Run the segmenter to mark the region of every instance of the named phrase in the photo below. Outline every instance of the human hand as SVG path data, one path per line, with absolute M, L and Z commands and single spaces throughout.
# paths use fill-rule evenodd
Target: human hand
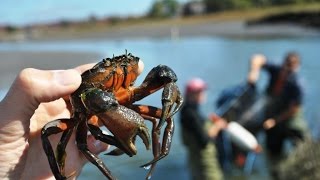
M 66 97 L 78 88 L 81 82 L 81 78 L 80 73 L 87 69 L 89 66 L 82 66 L 75 69 L 56 71 L 46 71 L 28 68 L 20 72 L 6 96 L 0 103 L 0 113 L 1 117 L 0 124 L 0 179 L 50 179 L 54 178 L 51 171 L 47 158 L 43 150 L 41 141 L 40 132 L 42 128 L 47 122 L 60 118 L 70 118 L 70 113 L 67 101 L 60 97 Z M 66 175 L 74 174 L 78 175 L 84 165 L 87 161 L 85 157 L 78 151 L 74 142 L 76 137 L 73 135 L 71 138 L 66 150 L 68 155 L 66 161 Z M 93 136 L 88 136 L 88 145 L 90 150 L 96 154 L 106 150 L 108 146 L 95 140 Z M 61 134 L 57 134 L 50 137 L 53 147 L 59 142 Z
M 251 84 L 255 84 L 259 77 L 259 73 L 261 68 L 266 62 L 267 61 L 266 57 L 262 54 L 254 54 L 251 58 L 250 66 L 250 70 L 248 74 L 247 81 Z
M 228 124 L 227 121 L 216 114 L 214 113 L 213 113 L 209 115 L 210 120 L 214 123 L 214 127 L 213 125 L 209 130 L 209 136 L 214 138 L 214 137 L 218 136 L 217 135 L 221 130 L 226 128 Z
M 214 113 L 213 112 L 210 116 L 211 121 L 214 122 L 215 126 L 219 128 L 220 129 L 224 129 L 226 128 L 228 124 L 226 120 L 223 118 Z
M 263 124 L 263 128 L 266 130 L 273 128 L 276 124 L 276 123 L 275 119 L 270 118 L 266 120 Z
M 267 59 L 265 55 L 261 54 L 254 54 L 251 58 L 251 65 L 256 68 L 260 68 L 262 66 L 266 63 L 266 59 Z

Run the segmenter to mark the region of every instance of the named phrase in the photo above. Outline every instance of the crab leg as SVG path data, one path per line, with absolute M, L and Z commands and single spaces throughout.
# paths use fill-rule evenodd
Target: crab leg
M 65 160 L 67 155 L 65 151 L 66 147 L 67 144 L 70 139 L 71 135 L 72 135 L 73 129 L 69 129 L 65 131 L 64 131 L 61 137 L 60 141 L 57 146 L 56 153 L 57 153 L 56 155 L 58 166 L 59 164 L 60 172 L 63 174 L 65 174 L 65 168 L 64 170 L 65 164 Z
M 64 164 L 66 156 L 65 149 L 66 146 L 69 140 L 72 133 L 73 129 L 76 125 L 75 121 L 72 119 L 57 119 L 57 120 L 47 123 L 42 129 L 41 134 L 42 144 L 45 152 L 48 158 L 49 164 L 52 171 L 56 179 L 66 179 L 66 177 L 62 174 L 64 170 Z M 56 158 L 50 142 L 48 138 L 50 135 L 59 133 L 63 131 L 63 134 L 57 147 L 57 156 Z M 57 157 L 58 161 L 56 159 Z
M 145 115 L 142 115 L 142 117 L 146 119 L 151 121 L 152 123 L 152 147 L 154 158 L 158 157 L 160 153 L 160 147 L 159 134 L 156 133 L 157 119 L 153 117 Z M 148 174 L 147 173 L 146 179 L 150 179 L 154 170 L 154 169 L 156 165 L 156 161 L 155 163 L 152 163 Z M 147 168 L 144 166 L 140 166 L 145 168 Z
M 161 148 L 161 152 L 158 156 L 154 157 L 154 159 L 148 163 L 145 164 L 140 167 L 147 167 L 155 163 L 169 154 L 171 146 L 173 134 L 174 132 L 174 122 L 172 118 L 167 118 L 169 119 L 166 119 L 168 125 L 166 126 L 164 134 Z M 160 133 L 160 129 L 157 127 L 155 131 L 155 134 L 159 134 Z M 159 139 L 159 137 L 156 138 Z
M 113 180 L 115 179 L 111 174 L 110 170 L 108 169 L 100 158 L 91 152 L 90 151 L 88 148 L 87 143 L 87 130 L 86 122 L 84 121 L 82 121 L 78 126 L 76 134 L 76 140 L 78 148 L 89 161 L 99 168 L 102 173 L 111 180 Z
M 154 159 L 150 162 L 141 166 L 142 167 L 146 168 L 150 166 L 151 164 L 151 167 L 147 176 L 147 180 L 148 179 L 150 178 L 154 168 L 157 161 L 167 156 L 170 150 L 173 135 L 174 131 L 174 123 L 172 118 L 171 117 L 167 119 L 166 118 L 167 125 L 168 124 L 165 129 L 162 142 L 162 146 L 160 143 L 160 132 L 161 128 L 157 124 L 157 120 L 161 117 L 162 111 L 161 109 L 151 106 L 143 105 L 139 105 L 135 104 L 128 107 L 139 113 L 143 118 L 151 121 L 152 123 L 152 137 L 153 151 Z M 161 145 L 161 150 L 160 148 Z

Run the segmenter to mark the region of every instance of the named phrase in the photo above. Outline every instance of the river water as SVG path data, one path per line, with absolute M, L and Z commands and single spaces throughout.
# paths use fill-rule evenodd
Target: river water
M 137 82 L 138 85 L 150 69 L 159 64 L 165 64 L 171 67 L 176 73 L 179 79 L 178 84 L 182 91 L 187 80 L 193 77 L 200 77 L 207 81 L 209 86 L 208 93 L 208 100 L 202 107 L 202 111 L 207 114 L 215 110 L 214 103 L 217 98 L 219 93 L 225 88 L 244 82 L 248 68 L 248 61 L 251 55 L 255 53 L 262 53 L 266 55 L 268 59 L 277 63 L 281 62 L 286 52 L 294 50 L 300 54 L 302 59 L 302 65 L 300 74 L 305 91 L 304 108 L 305 116 L 312 134 L 314 138 L 319 138 L 320 120 L 320 100 L 319 96 L 320 88 L 320 76 L 319 72 L 320 66 L 320 37 L 319 36 L 307 37 L 283 38 L 279 37 L 270 39 L 237 39 L 214 37 L 200 37 L 184 38 L 172 40 L 165 38 L 150 39 L 108 40 L 101 39 L 97 40 L 71 40 L 65 41 L 43 42 L 3 43 L 0 44 L 0 51 L 61 51 L 84 52 L 95 52 L 101 54 L 101 56 L 109 56 L 123 54 L 127 50 L 135 55 L 140 57 L 145 63 L 145 70 Z M 172 147 L 169 156 L 159 162 L 153 176 L 153 179 L 187 179 L 189 176 L 186 165 L 186 153 L 183 146 L 180 141 L 179 126 L 179 121 L 176 120 L 176 129 Z M 152 159 L 151 151 L 144 150 L 141 140 L 137 140 L 138 152 L 137 157 L 129 158 L 125 155 L 118 157 L 109 157 L 102 155 L 101 156 L 104 161 L 116 177 L 120 179 L 143 179 L 148 172 L 138 166 Z M 103 179 L 104 177 L 96 167 L 88 163 L 83 170 L 79 179 Z M 262 177 L 267 178 L 262 159 L 257 156 L 256 161 L 257 165 L 253 169 L 255 173 Z M 150 104 L 156 106 L 160 106 L 160 93 L 157 93 L 141 101 L 144 104 Z M 262 90 L 268 77 L 263 73 L 258 87 Z M 2 89 L 1 96 L 5 93 Z

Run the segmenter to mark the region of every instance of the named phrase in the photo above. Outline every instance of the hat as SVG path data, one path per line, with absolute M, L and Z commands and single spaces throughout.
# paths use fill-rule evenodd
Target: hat
M 187 82 L 186 89 L 186 93 L 197 92 L 199 92 L 205 90 L 207 87 L 207 85 L 205 81 L 200 78 L 194 78 L 192 79 Z

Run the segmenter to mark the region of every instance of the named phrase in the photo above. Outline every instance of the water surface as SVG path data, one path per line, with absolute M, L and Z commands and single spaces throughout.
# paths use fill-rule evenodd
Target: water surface
M 194 37 L 190 38 L 178 39 L 173 41 L 169 39 L 137 39 L 117 41 L 99 40 L 78 40 L 45 42 L 0 43 L 0 51 L 62 51 L 85 52 L 97 52 L 103 57 L 122 54 L 127 50 L 135 55 L 140 57 L 145 63 L 145 70 L 137 82 L 138 85 L 150 69 L 159 64 L 165 64 L 171 67 L 175 71 L 179 78 L 178 83 L 183 93 L 183 88 L 187 80 L 193 77 L 200 77 L 207 81 L 209 86 L 208 97 L 208 101 L 202 107 L 203 112 L 207 114 L 215 110 L 214 103 L 219 93 L 225 88 L 244 82 L 248 68 L 248 61 L 251 55 L 255 53 L 262 53 L 266 55 L 268 59 L 277 63 L 281 62 L 287 51 L 297 51 L 302 56 L 302 67 L 300 73 L 305 90 L 305 94 L 304 107 L 306 119 L 314 138 L 319 138 L 320 111 L 319 97 L 320 87 L 320 78 L 319 73 L 320 63 L 319 59 L 320 37 L 260 39 L 233 39 L 213 37 Z M 129 158 L 125 155 L 118 157 L 109 157 L 102 155 L 101 156 L 114 175 L 120 179 L 143 179 L 147 172 L 138 166 L 152 159 L 152 154 L 143 148 L 141 140 L 137 140 L 138 154 L 135 158 Z M 179 126 L 178 116 L 176 116 L 176 126 L 177 126 L 172 148 L 169 156 L 159 162 L 153 177 L 153 179 L 188 179 L 188 172 L 186 168 L 185 150 L 180 141 Z M 103 179 L 102 173 L 91 164 L 87 164 L 84 169 L 79 179 Z M 160 106 L 160 93 L 157 93 L 141 101 L 141 103 Z M 261 164 L 253 167 L 255 172 L 265 177 L 265 170 Z M 264 73 L 259 82 L 259 89 L 263 90 L 267 77 Z M 259 156 L 256 161 L 259 164 Z

